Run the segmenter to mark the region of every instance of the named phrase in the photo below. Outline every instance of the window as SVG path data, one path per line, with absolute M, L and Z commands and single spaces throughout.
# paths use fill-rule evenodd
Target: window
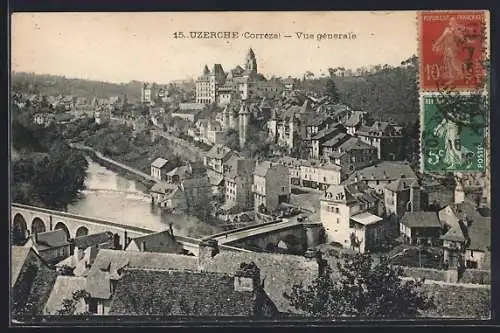
M 335 208 L 335 213 L 339 214 L 339 208 L 337 208 L 339 207 Z
M 337 224 L 341 223 L 340 222 L 339 218 L 337 218 Z

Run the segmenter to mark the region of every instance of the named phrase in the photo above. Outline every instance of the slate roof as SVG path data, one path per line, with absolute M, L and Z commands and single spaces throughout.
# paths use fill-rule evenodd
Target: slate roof
M 346 203 L 351 203 L 356 201 L 364 203 L 373 203 L 380 199 L 373 189 L 372 189 L 367 185 L 362 182 L 358 182 L 347 185 L 330 185 L 325 192 L 322 200 L 331 200 L 338 201 Z
M 405 212 L 402 218 L 401 223 L 411 228 L 425 227 L 426 228 L 441 228 L 442 226 L 437 213 L 436 212 L 418 211 L 413 212 Z
M 290 292 L 293 285 L 303 283 L 308 286 L 318 274 L 318 266 L 316 262 L 301 256 L 270 253 L 224 251 L 209 259 L 202 263 L 202 269 L 205 271 L 211 271 L 231 274 L 237 270 L 241 262 L 254 262 L 260 270 L 260 276 L 264 284 L 264 290 L 277 307 L 280 312 L 289 312 L 294 313 L 301 312 L 290 306 L 289 301 L 284 298 L 283 293 Z
M 470 243 L 468 249 L 485 251 L 490 247 L 491 243 L 491 217 L 474 217 L 472 223 L 468 229 L 468 235 L 470 239 Z
M 171 235 L 170 231 L 166 230 L 165 231 L 159 232 L 144 236 L 140 237 L 133 238 L 130 242 L 134 242 L 139 249 L 141 248 L 141 244 L 144 242 L 146 252 L 167 253 L 181 253 L 183 248 L 181 244 L 176 241 L 174 236 Z
M 208 158 L 219 159 L 223 159 L 227 158 L 229 154 L 233 152 L 230 148 L 221 144 L 216 144 L 218 145 L 215 145 L 208 151 L 206 155 Z
M 412 186 L 414 186 L 419 187 L 417 179 L 407 178 L 400 178 L 386 185 L 385 187 L 393 192 L 400 192 L 408 189 Z
M 11 288 L 16 282 L 24 264 L 27 258 L 30 251 L 33 251 L 31 247 L 17 246 L 12 246 L 11 249 Z
M 93 272 L 94 268 L 106 269 L 112 266 L 119 268 L 127 266 L 131 268 L 170 269 L 181 269 L 196 270 L 198 263 L 197 258 L 190 256 L 166 253 L 142 252 L 101 249 L 98 253 L 91 270 Z
M 106 243 L 113 240 L 113 233 L 111 232 L 104 232 L 100 233 L 94 234 L 74 238 L 74 243 L 75 247 L 82 249 L 85 249 L 93 245 L 97 245 L 101 244 Z
M 342 143 L 339 147 L 340 149 L 344 151 L 348 151 L 358 149 L 376 149 L 376 148 L 362 141 L 358 138 L 352 137 L 351 135 L 348 140 Z
M 56 230 L 38 233 L 37 238 L 36 244 L 37 248 L 41 250 L 49 248 L 54 248 L 59 247 L 66 246 L 70 244 L 65 232 L 63 229 L 56 229 Z
M 341 144 L 347 139 L 348 140 L 351 136 L 345 133 L 340 133 L 335 136 L 322 144 L 322 146 L 327 147 L 335 147 Z
M 260 176 L 262 177 L 266 177 L 267 174 L 270 169 L 275 167 L 281 164 L 276 163 L 274 163 L 267 161 L 263 161 L 259 163 L 257 163 L 254 171 L 254 175 Z
M 164 159 L 160 157 L 160 158 L 155 159 L 152 163 L 151 166 L 157 168 L 161 169 L 161 168 L 165 167 L 168 162 L 168 160 Z
M 331 126 L 333 127 L 326 128 L 320 131 L 311 137 L 312 140 L 320 140 L 327 136 L 336 132 L 340 133 L 343 131 L 337 126 Z
M 48 314 L 53 315 L 57 314 L 57 310 L 62 309 L 63 299 L 73 299 L 73 292 L 80 290 L 84 290 L 86 287 L 86 277 L 64 276 L 58 276 L 53 287 L 46 304 L 44 308 L 44 314 Z M 77 309 L 77 312 L 83 312 L 85 309 Z
M 162 181 L 154 184 L 150 191 L 154 193 L 169 194 L 171 194 L 177 190 L 178 190 L 178 185 L 174 184 L 167 183 L 167 182 Z
M 150 270 L 126 269 L 121 279 L 117 284 L 115 294 L 113 298 L 109 313 L 113 315 L 121 314 L 128 315 L 148 315 L 152 314 L 161 315 L 217 316 L 255 316 L 255 306 L 254 293 L 249 291 L 236 291 L 234 285 L 234 277 L 227 274 L 208 272 L 196 272 L 165 270 Z
M 359 170 L 351 174 L 345 182 L 348 183 L 355 182 L 356 175 L 358 176 L 358 180 L 395 180 L 401 178 L 407 178 L 416 179 L 417 177 L 415 173 L 411 168 L 410 165 L 405 162 L 391 161 L 383 161 L 376 164 Z

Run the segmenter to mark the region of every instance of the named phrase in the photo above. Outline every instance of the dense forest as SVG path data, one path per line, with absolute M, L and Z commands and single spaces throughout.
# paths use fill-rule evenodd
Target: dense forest
M 88 163 L 83 154 L 70 148 L 65 142 L 55 123 L 45 128 L 32 124 L 30 113 L 34 110 L 26 109 L 20 109 L 13 105 L 12 120 L 12 142 L 11 187 L 11 201 L 20 203 L 55 209 L 65 209 L 68 204 L 77 198 L 79 191 L 83 189 Z
M 330 76 L 315 78 L 313 73 L 309 72 L 298 83 L 300 89 L 313 92 L 324 91 L 329 79 L 333 78 L 339 94 L 340 102 L 348 105 L 355 109 L 369 112 L 374 119 L 393 120 L 399 123 L 415 123 L 418 119 L 419 110 L 417 77 L 418 73 L 418 59 L 415 55 L 401 62 L 400 66 L 378 65 L 370 69 L 359 69 L 355 71 L 348 71 L 340 67 L 334 69 L 328 68 Z
M 63 76 L 45 75 L 39 75 L 31 73 L 22 73 L 14 72 L 11 77 L 12 90 L 19 90 L 28 93 L 38 93 L 49 96 L 66 95 L 70 95 L 79 97 L 96 96 L 102 98 L 117 96 L 127 95 L 128 101 L 133 102 L 139 100 L 141 92 L 141 82 L 137 81 L 132 81 L 128 83 L 117 84 L 104 82 L 80 79 L 71 79 Z

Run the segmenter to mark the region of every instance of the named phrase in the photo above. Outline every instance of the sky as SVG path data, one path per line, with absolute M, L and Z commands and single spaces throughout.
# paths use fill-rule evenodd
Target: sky
M 381 64 L 397 65 L 418 52 L 416 11 L 400 11 L 396 12 L 280 12 L 128 13 L 14 13 L 11 20 L 11 70 L 19 72 L 30 72 L 120 83 L 133 80 L 162 83 L 180 79 L 193 78 L 200 75 L 205 63 L 210 67 L 219 62 L 226 71 L 239 64 L 243 66 L 248 49 L 252 47 L 256 55 L 259 72 L 266 76 L 301 77 L 307 70 L 319 75 L 331 67 L 355 68 Z M 230 31 L 239 33 L 239 39 L 174 39 L 174 32 L 183 32 L 187 35 L 192 31 Z M 317 40 L 317 35 L 322 33 L 355 34 L 357 38 L 345 39 Z M 245 33 L 279 33 L 281 38 L 269 40 L 244 38 Z M 297 39 L 297 32 L 313 34 L 314 39 Z

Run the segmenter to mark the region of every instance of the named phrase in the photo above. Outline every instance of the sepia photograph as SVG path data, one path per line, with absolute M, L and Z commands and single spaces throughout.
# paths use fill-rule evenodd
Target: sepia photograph
M 10 322 L 12 326 L 124 324 L 128 322 L 169 323 L 326 321 L 491 319 L 491 208 L 489 112 L 489 11 L 432 11 L 216 12 L 21 12 L 11 14 L 10 40 Z

